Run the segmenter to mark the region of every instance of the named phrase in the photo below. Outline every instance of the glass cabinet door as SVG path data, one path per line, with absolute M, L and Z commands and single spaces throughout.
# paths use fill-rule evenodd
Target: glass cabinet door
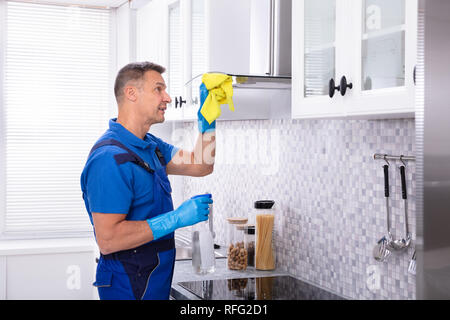
M 397 87 L 405 86 L 405 0 L 363 0 L 362 11 L 361 67 L 361 91 Z
M 388 117 L 414 117 L 414 67 L 416 63 L 418 0 L 349 0 L 349 6 L 354 12 L 355 18 L 352 25 L 353 37 L 349 37 L 353 46 L 349 45 L 350 50 L 349 55 L 352 61 L 349 67 L 354 87 L 351 94 L 351 102 L 347 107 L 347 115 L 375 115 L 379 118 Z
M 293 1 L 292 40 L 293 59 L 292 64 L 292 117 L 297 118 L 305 118 L 359 116 L 374 118 L 407 117 L 414 116 L 414 68 L 416 61 L 417 25 L 418 0 L 301 0 Z
M 305 0 L 304 3 L 304 90 L 304 97 L 321 96 L 329 94 L 329 82 L 331 78 L 336 79 L 336 40 L 335 38 L 336 32 L 335 28 L 336 24 L 336 0 Z
M 339 42 L 339 33 L 342 29 L 339 22 L 342 18 L 339 14 L 338 0 L 303 0 L 292 2 L 293 17 L 292 22 L 292 48 L 293 52 L 292 71 L 292 117 L 298 118 L 337 116 L 342 113 L 341 106 L 342 98 L 337 93 L 330 99 L 330 79 L 334 80 L 337 87 L 340 79 L 336 79 L 342 71 L 339 58 L 341 50 Z

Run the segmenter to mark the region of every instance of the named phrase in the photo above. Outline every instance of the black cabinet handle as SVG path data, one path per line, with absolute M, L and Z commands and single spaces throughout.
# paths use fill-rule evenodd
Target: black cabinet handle
M 186 103 L 186 100 L 182 100 L 182 96 L 179 97 L 180 108 L 181 108 L 183 103 L 187 104 Z
M 176 97 L 175 98 L 175 108 L 179 107 L 178 106 L 179 103 L 179 106 L 181 109 L 183 102 L 185 105 L 186 101 L 187 100 L 182 100 L 182 96 L 178 97 L 180 98 Z
M 341 95 L 344 96 L 347 90 L 347 88 L 351 89 L 353 88 L 353 84 L 351 83 L 347 83 L 347 80 L 345 76 L 343 76 L 340 81 L 340 83 L 337 87 L 333 77 L 329 82 L 329 96 L 331 99 L 334 95 L 336 90 L 339 91 L 340 91 Z
M 335 91 L 335 90 L 340 91 L 340 86 L 335 86 L 335 82 L 333 78 L 331 78 L 329 82 L 329 97 L 332 98 L 333 98 Z
M 405 172 L 405 166 L 400 166 L 401 181 L 402 189 L 402 199 L 407 199 L 406 179 Z
M 384 171 L 384 182 L 385 186 L 384 189 L 385 193 L 385 197 L 389 197 L 389 175 L 388 170 L 389 166 L 388 165 L 384 165 L 383 167 Z
M 413 77 L 414 85 L 416 85 L 416 67 L 418 66 L 415 66 L 413 72 Z
M 351 83 L 347 83 L 347 80 L 345 76 L 344 75 L 341 79 L 340 84 L 340 91 L 342 96 L 344 96 L 347 90 L 347 88 L 351 89 L 353 88 L 353 84 Z

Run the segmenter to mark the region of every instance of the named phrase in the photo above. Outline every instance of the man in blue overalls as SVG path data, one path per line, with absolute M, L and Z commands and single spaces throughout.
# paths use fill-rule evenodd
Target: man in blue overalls
M 209 212 L 208 205 L 213 202 L 210 197 L 202 196 L 187 200 L 174 210 L 168 174 L 196 176 L 205 176 L 213 172 L 215 145 L 215 121 L 209 125 L 198 111 L 200 132 L 196 147 L 200 150 L 213 150 L 205 161 L 198 160 L 198 154 L 181 150 L 148 133 L 151 125 L 163 122 L 166 108 L 171 99 L 166 90 L 165 82 L 161 74 L 166 70 L 162 66 L 148 62 L 129 64 L 121 69 L 116 78 L 114 90 L 118 106 L 118 118 L 109 120 L 109 129 L 103 134 L 92 148 L 81 176 L 81 187 L 86 208 L 94 228 L 95 237 L 101 253 L 97 267 L 95 286 L 98 287 L 100 299 L 168 299 L 171 285 L 175 260 L 174 230 L 207 220 Z M 201 106 L 208 94 L 205 87 L 201 87 Z

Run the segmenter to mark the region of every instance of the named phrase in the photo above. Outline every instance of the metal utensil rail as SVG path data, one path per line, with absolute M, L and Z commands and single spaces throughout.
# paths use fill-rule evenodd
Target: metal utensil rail
M 406 165 L 405 161 L 414 161 L 416 160 L 414 156 L 410 156 L 400 155 L 400 156 L 377 153 L 373 156 L 375 160 L 383 160 L 388 164 L 383 166 L 384 171 L 387 218 L 388 238 L 384 236 L 378 241 L 373 251 L 373 255 L 376 260 L 381 262 L 386 261 L 392 251 L 403 251 L 409 247 L 411 243 L 411 235 L 408 228 L 408 218 L 407 211 L 408 213 L 407 200 L 406 202 L 407 196 L 406 186 L 405 169 Z M 389 176 L 388 172 L 389 164 L 388 160 L 401 161 L 403 165 L 399 167 L 402 180 L 402 197 L 404 201 L 405 215 L 405 226 L 406 238 L 397 240 L 393 239 L 390 229 L 390 210 L 388 202 L 389 196 Z M 410 265 L 415 261 L 415 249 L 414 252 Z M 414 274 L 413 266 L 408 269 L 409 272 Z
M 374 154 L 374 159 L 377 160 L 390 160 L 409 161 L 415 161 L 415 157 L 413 156 L 408 156 L 400 155 L 400 156 L 384 154 L 376 154 L 378 153 Z

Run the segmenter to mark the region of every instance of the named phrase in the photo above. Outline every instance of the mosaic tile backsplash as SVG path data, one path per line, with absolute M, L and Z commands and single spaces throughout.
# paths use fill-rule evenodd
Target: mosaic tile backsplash
M 373 259 L 373 249 L 379 239 L 386 234 L 386 202 L 384 197 L 383 160 L 373 160 L 373 154 L 415 155 L 415 124 L 413 119 L 398 119 L 394 120 L 277 120 L 225 121 L 217 123 L 217 140 L 215 168 L 213 174 L 202 178 L 183 178 L 183 198 L 208 191 L 214 195 L 214 225 L 216 233 L 216 243 L 226 244 L 227 216 L 246 216 L 253 211 L 253 201 L 261 199 L 271 199 L 275 201 L 274 209 L 276 216 L 275 241 L 277 256 L 277 268 L 353 299 L 415 299 L 415 276 L 407 272 L 413 248 L 399 254 L 393 253 L 384 264 Z M 404 238 L 404 203 L 401 197 L 400 161 L 390 161 L 390 198 L 392 231 L 396 238 Z M 415 162 L 406 162 L 406 173 L 409 211 L 408 218 L 414 244 L 415 236 Z M 195 133 L 194 124 L 185 122 L 184 131 Z M 185 137 L 186 146 L 196 140 L 194 135 Z

